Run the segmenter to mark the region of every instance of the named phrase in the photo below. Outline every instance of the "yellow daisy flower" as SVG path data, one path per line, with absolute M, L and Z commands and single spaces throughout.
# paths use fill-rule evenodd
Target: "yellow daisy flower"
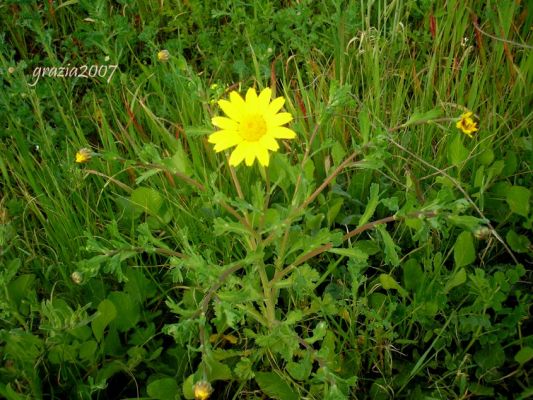
M 207 400 L 210 396 L 213 391 L 212 387 L 209 382 L 203 380 L 196 383 L 193 388 L 195 400 Z
M 75 162 L 78 163 L 84 163 L 88 162 L 92 158 L 92 154 L 93 154 L 90 149 L 84 148 L 82 148 L 76 153 L 75 158 Z
M 210 135 L 208 139 L 210 143 L 215 144 L 214 149 L 216 153 L 235 146 L 228 163 L 233 166 L 238 166 L 244 159 L 247 166 L 252 166 L 256 158 L 261 165 L 268 166 L 269 162 L 269 150 L 276 151 L 280 148 L 276 139 L 291 139 L 296 137 L 296 133 L 292 130 L 282 126 L 294 119 L 289 112 L 279 112 L 283 106 L 285 101 L 284 97 L 279 97 L 270 102 L 272 93 L 269 88 L 263 89 L 258 96 L 254 89 L 249 88 L 244 99 L 234 90 L 229 95 L 229 100 L 219 100 L 218 104 L 227 117 L 212 117 L 212 124 L 221 129 Z
M 467 135 L 471 138 L 473 137 L 472 134 L 477 131 L 478 131 L 477 122 L 474 121 L 472 117 L 473 113 L 471 112 L 467 112 L 462 114 L 460 118 L 456 124 L 456 127 L 461 130 Z

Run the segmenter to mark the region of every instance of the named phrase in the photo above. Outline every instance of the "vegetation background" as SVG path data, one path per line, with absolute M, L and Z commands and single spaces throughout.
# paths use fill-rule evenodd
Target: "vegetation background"
M 204 398 L 197 383 L 212 386 L 212 399 L 372 399 L 530 398 L 533 394 L 531 382 L 533 343 L 531 316 L 532 210 L 532 11 L 527 1 L 501 1 L 209 0 L 203 1 L 3 0 L 0 7 L 0 395 L 7 399 L 155 399 Z M 245 166 L 229 169 L 226 153 L 215 154 L 206 137 L 215 130 L 209 119 L 221 114 L 216 101 L 235 89 L 243 94 L 248 87 L 271 87 L 294 118 L 295 140 L 283 142 L 267 170 Z M 115 74 L 88 78 L 33 77 L 36 68 L 118 65 Z M 454 126 L 460 115 L 469 110 L 475 114 L 480 129 L 471 139 Z M 79 148 L 91 149 L 88 163 L 74 163 Z

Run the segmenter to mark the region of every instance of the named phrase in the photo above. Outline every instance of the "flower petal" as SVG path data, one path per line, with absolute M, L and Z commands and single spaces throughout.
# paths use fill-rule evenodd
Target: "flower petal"
M 291 114 L 286 112 L 282 112 L 284 113 L 279 113 L 274 115 L 267 118 L 267 123 L 269 127 L 273 127 L 283 125 L 291 121 L 292 121 L 293 118 Z
M 277 126 L 269 129 L 267 135 L 268 135 L 276 139 L 292 139 L 296 137 L 296 133 L 292 130 L 288 128 L 284 127 Z
M 283 106 L 285 102 L 285 98 L 281 97 L 278 97 L 271 102 L 268 107 L 268 113 L 272 115 L 276 114 L 279 110 L 280 111 Z
M 224 117 L 213 117 L 211 121 L 213 125 L 218 127 L 222 129 L 229 130 L 237 131 L 238 129 L 238 123 L 232 119 Z
M 248 147 L 248 150 L 246 155 L 245 160 L 247 166 L 252 166 L 257 154 L 257 151 L 258 149 L 256 144 L 252 144 L 250 143 Z
M 256 155 L 259 162 L 262 166 L 266 166 L 265 167 L 269 165 L 269 155 L 268 151 L 265 147 L 259 146 L 258 146 L 256 151 Z
M 214 147 L 215 152 L 219 152 L 239 144 L 244 141 L 243 140 L 241 136 L 240 138 L 240 135 L 227 135 L 225 138 L 218 141 L 217 142 Z
M 260 145 L 269 150 L 276 151 L 280 148 L 277 142 L 274 137 L 267 134 L 260 138 L 259 143 Z
M 249 150 L 249 142 L 243 141 L 238 145 L 232 153 L 229 160 L 229 164 L 232 166 L 237 166 L 243 161 L 247 154 Z
M 243 112 L 242 108 L 237 105 L 238 103 L 225 100 L 221 99 L 218 103 L 220 107 L 227 116 L 231 119 L 237 121 L 237 122 L 242 120 L 243 116 Z
M 227 138 L 232 137 L 239 137 L 240 139 L 240 135 L 235 131 L 231 130 L 219 130 L 209 135 L 208 140 L 209 143 L 211 143 L 215 144 L 221 141 L 225 141 Z M 241 140 L 242 142 L 242 137 Z
M 256 92 L 254 88 L 250 88 L 247 90 L 246 97 L 246 103 L 249 109 L 255 110 L 258 106 L 258 97 Z
M 262 110 L 268 110 L 269 104 L 271 97 L 272 93 L 271 89 L 267 87 L 261 91 L 258 97 L 258 107 Z

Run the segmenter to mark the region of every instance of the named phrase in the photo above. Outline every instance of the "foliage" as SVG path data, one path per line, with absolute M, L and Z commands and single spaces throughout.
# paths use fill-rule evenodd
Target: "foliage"
M 371 398 L 525 398 L 530 396 L 533 338 L 531 332 L 532 195 L 531 94 L 531 14 L 520 1 L 502 8 L 490 2 L 435 2 L 280 1 L 86 1 L 40 2 L 5 0 L 0 6 L 0 227 L 0 398 L 33 398 L 193 398 L 200 382 L 212 384 L 213 398 L 334 399 Z M 212 117 L 221 114 L 216 102 L 234 89 L 243 93 L 250 87 L 271 89 L 294 117 L 295 140 L 280 143 L 267 168 L 229 167 L 226 153 L 216 154 L 208 141 Z M 113 77 L 34 77 L 36 67 L 119 65 Z M 470 111 L 479 129 L 470 138 L 455 127 L 459 116 Z M 87 161 L 76 165 L 75 154 L 82 148 L 92 149 Z M 165 48 L 168 59 L 156 55 Z

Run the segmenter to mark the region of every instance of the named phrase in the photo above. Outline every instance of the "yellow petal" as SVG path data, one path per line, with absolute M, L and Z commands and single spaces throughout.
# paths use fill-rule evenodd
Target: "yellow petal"
M 232 119 L 231 119 L 224 117 L 213 117 L 212 120 L 212 124 L 222 129 L 229 130 L 237 131 L 238 129 L 238 123 Z
M 208 142 L 211 143 L 215 144 L 221 141 L 225 141 L 227 138 L 232 137 L 239 137 L 240 139 L 240 135 L 235 131 L 229 130 L 222 130 L 212 133 L 208 138 Z
M 260 145 L 269 150 L 276 151 L 280 148 L 277 142 L 273 137 L 267 134 L 263 136 L 262 136 L 259 141 Z
M 249 149 L 249 142 L 244 141 L 237 145 L 237 146 L 230 156 L 229 163 L 232 166 L 237 166 L 243 161 L 247 154 Z
M 272 92 L 270 88 L 264 88 L 260 93 L 258 97 L 258 107 L 262 110 L 267 110 L 268 108 L 271 97 Z
M 246 155 L 245 160 L 247 166 L 252 166 L 254 161 L 256 157 L 257 149 L 256 144 L 250 144 L 248 148 L 248 151 Z
M 231 119 L 237 121 L 241 121 L 243 116 L 242 109 L 236 105 L 236 103 L 221 99 L 218 103 L 220 107 L 227 116 Z
M 269 155 L 267 149 L 261 146 L 257 148 L 256 155 L 258 160 L 261 165 L 265 166 L 265 167 L 269 165 Z
M 227 149 L 236 145 L 237 145 L 243 141 L 242 137 L 239 136 L 241 135 L 229 135 L 225 138 L 220 140 L 215 144 L 214 148 L 215 152 L 219 152 Z
M 292 121 L 293 118 L 291 114 L 286 112 L 282 112 L 284 113 L 279 113 L 273 116 L 272 116 L 267 119 L 267 124 L 271 127 L 283 125 L 291 121 Z
M 285 98 L 281 97 L 278 97 L 271 102 L 268 107 L 268 113 L 272 115 L 276 114 L 279 110 L 280 111 L 283 106 L 285 102 Z
M 277 126 L 269 129 L 267 135 L 269 135 L 276 139 L 292 139 L 296 137 L 296 133 L 292 130 L 288 128 L 284 127 Z
M 253 110 L 257 108 L 258 104 L 258 97 L 255 90 L 256 89 L 250 88 L 247 90 L 246 97 L 246 102 L 247 106 Z

